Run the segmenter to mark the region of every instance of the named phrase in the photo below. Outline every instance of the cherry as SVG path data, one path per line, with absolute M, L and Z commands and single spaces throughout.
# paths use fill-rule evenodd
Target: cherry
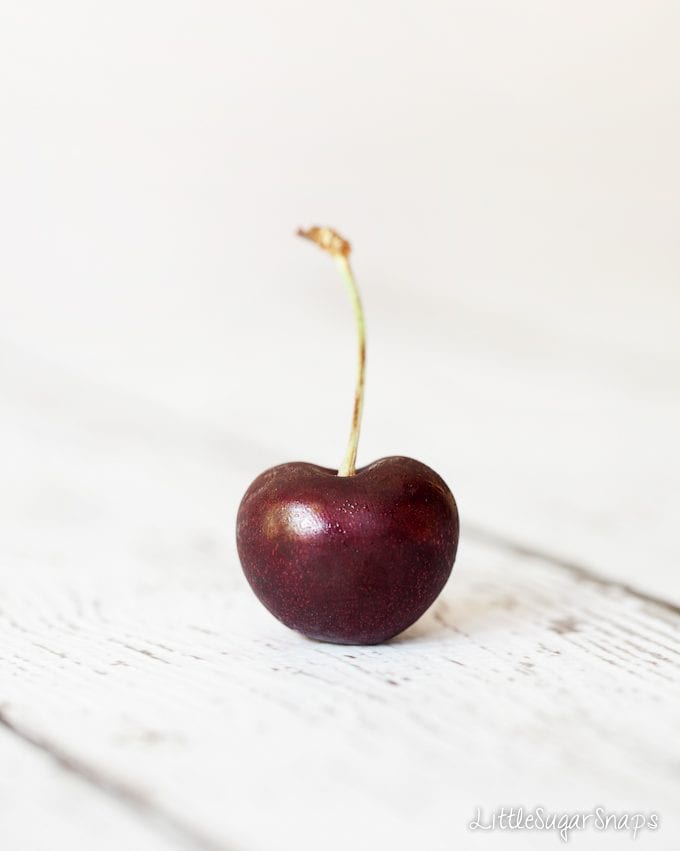
M 237 547 L 245 576 L 261 602 L 279 621 L 311 638 L 342 644 L 376 644 L 390 639 L 411 625 L 429 608 L 447 582 L 455 559 L 459 534 L 458 513 L 453 495 L 441 477 L 421 462 L 402 456 L 387 457 L 356 470 L 356 459 L 363 400 L 365 365 L 365 327 L 360 298 L 349 260 L 350 244 L 332 229 L 315 227 L 298 234 L 317 243 L 335 259 L 345 279 L 353 305 L 358 328 L 358 373 L 348 450 L 338 471 L 304 462 L 283 463 L 262 473 L 251 483 L 240 504 L 237 520 Z

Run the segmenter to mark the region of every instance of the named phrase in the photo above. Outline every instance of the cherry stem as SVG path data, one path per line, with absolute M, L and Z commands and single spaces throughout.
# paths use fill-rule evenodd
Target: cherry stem
M 338 476 L 353 476 L 356 471 L 356 461 L 362 414 L 365 378 L 366 346 L 365 321 L 359 292 L 349 260 L 351 249 L 350 243 L 332 229 L 325 227 L 313 227 L 305 231 L 298 230 L 298 235 L 311 240 L 329 253 L 335 260 L 341 272 L 349 294 L 356 321 L 358 349 L 358 363 L 354 404 L 349 439 L 345 455 L 338 471 Z

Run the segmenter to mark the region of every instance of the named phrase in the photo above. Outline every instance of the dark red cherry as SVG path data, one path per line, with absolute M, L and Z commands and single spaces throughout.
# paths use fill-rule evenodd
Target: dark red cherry
M 254 592 L 271 613 L 289 627 L 315 639 L 344 644 L 374 644 L 388 640 L 410 626 L 435 600 L 449 577 L 457 550 L 459 527 L 455 501 L 445 482 L 430 467 L 408 457 L 387 457 L 358 470 L 351 476 L 337 476 L 337 471 L 302 462 L 282 464 L 263 472 L 249 487 L 241 503 L 237 521 L 237 546 L 243 569 Z
M 312 638 L 343 644 L 373 644 L 388 640 L 410 626 L 428 608 L 441 591 L 451 571 L 458 545 L 459 527 L 456 504 L 449 488 L 437 473 L 420 462 L 402 456 L 388 457 L 356 470 L 356 460 L 363 401 L 365 366 L 365 327 L 359 294 L 349 261 L 350 244 L 332 229 L 315 227 L 298 233 L 319 245 L 334 258 L 344 278 L 354 310 L 357 327 L 358 355 L 357 380 L 349 442 L 339 471 L 301 462 L 278 465 L 257 476 L 242 499 L 237 517 L 237 547 L 245 575 L 260 601 L 284 624 Z

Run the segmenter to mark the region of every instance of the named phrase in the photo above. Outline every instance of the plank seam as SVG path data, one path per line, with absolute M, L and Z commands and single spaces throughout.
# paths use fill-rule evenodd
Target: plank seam
M 649 604 L 659 607 L 676 616 L 680 616 L 680 606 L 667 599 L 643 591 L 627 583 L 605 577 L 587 566 L 540 548 L 523 544 L 509 537 L 476 525 L 466 525 L 463 533 L 478 542 L 536 561 L 540 561 L 563 570 L 579 581 L 587 582 L 598 587 L 615 590 Z
M 185 848 L 191 848 L 197 851 L 235 851 L 212 837 L 198 831 L 151 801 L 141 792 L 87 764 L 84 760 L 74 756 L 48 740 L 17 725 L 9 718 L 5 709 L 0 706 L 0 724 L 11 734 L 50 758 L 62 770 L 76 777 L 92 788 L 96 789 L 108 797 L 117 801 L 123 806 L 133 810 L 149 824 L 154 824 L 175 840 L 180 841 Z

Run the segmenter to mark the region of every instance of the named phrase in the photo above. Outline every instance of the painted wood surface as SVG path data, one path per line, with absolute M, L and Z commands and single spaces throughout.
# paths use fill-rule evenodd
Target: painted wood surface
M 110 787 L 100 790 L 93 786 L 94 774 L 84 766 L 75 767 L 69 756 L 53 748 L 47 750 L 44 741 L 36 739 L 33 746 L 6 725 L 4 716 L 0 715 L 0 758 L 2 765 L 0 776 L 0 837 L 4 847 L 24 851 L 43 851 L 49 848 L 77 849 L 96 848 L 111 851 L 122 848 L 135 848 L 162 851 L 177 847 L 170 837 L 166 826 L 157 818 L 141 820 L 136 810 L 122 805 L 112 796 Z
M 0 570 L 0 742 L 17 781 L 3 786 L 0 838 L 9 849 L 40 848 L 41 836 L 54 837 L 55 847 L 88 847 L 103 832 L 102 847 L 217 849 L 224 851 L 366 847 L 449 849 L 455 847 L 542 848 L 548 838 L 538 833 L 472 833 L 466 828 L 479 806 L 487 813 L 503 805 L 541 806 L 559 812 L 605 807 L 610 811 L 659 812 L 661 828 L 638 836 L 639 847 L 673 849 L 679 839 L 680 617 L 675 605 L 607 576 L 468 522 L 452 580 L 434 608 L 406 634 L 383 648 L 342 648 L 310 642 L 284 629 L 263 611 L 245 586 L 234 553 L 230 518 L 262 452 L 252 437 L 229 436 L 105 387 L 92 387 L 9 354 L 3 361 L 2 429 L 6 463 L 2 493 L 3 540 Z M 628 835 L 590 832 L 573 839 L 584 847 L 617 848 L 630 841 Z M 40 809 L 41 828 L 25 832 L 21 822 Z

